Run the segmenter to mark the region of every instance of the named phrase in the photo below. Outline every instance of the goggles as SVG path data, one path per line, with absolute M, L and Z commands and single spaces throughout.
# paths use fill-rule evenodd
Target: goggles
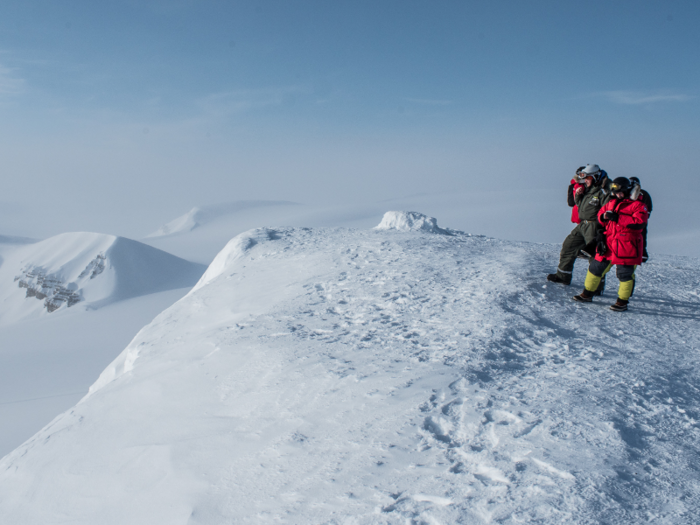
M 614 183 L 611 185 L 611 189 L 613 193 L 617 193 L 619 192 L 626 193 L 628 192 L 630 188 L 626 186 L 619 185 L 619 184 Z

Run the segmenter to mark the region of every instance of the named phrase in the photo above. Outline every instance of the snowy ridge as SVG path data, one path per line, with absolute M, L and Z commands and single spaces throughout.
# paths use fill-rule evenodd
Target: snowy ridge
M 229 215 L 254 208 L 259 208 L 281 206 L 295 206 L 298 204 L 287 201 L 236 201 L 238 202 L 225 203 L 214 205 L 195 207 L 185 214 L 171 221 L 164 225 L 156 231 L 148 235 L 147 238 L 152 238 L 185 233 L 207 224 L 216 219 Z
M 116 301 L 141 295 L 190 286 L 198 279 L 204 269 L 202 265 L 194 264 L 133 240 L 110 235 L 91 233 L 65 233 L 40 242 L 19 248 L 9 253 L 0 268 L 0 322 L 6 324 L 27 316 L 50 312 L 80 304 L 94 308 Z
M 200 280 L 195 286 L 193 292 L 209 283 L 228 269 L 237 260 L 245 256 L 248 251 L 258 243 L 276 239 L 276 232 L 268 228 L 262 228 L 241 234 L 232 239 L 218 255 L 214 259 Z
M 588 306 L 570 300 L 575 289 L 544 284 L 543 275 L 557 260 L 559 247 L 502 241 L 465 234 L 422 235 L 415 231 L 279 228 L 249 231 L 230 242 L 195 289 L 141 331 L 86 398 L 0 462 L 0 513 L 9 523 L 148 524 L 275 523 L 615 523 L 695 523 L 699 513 L 697 481 L 700 470 L 700 395 L 698 369 L 700 264 L 694 258 L 660 257 L 639 269 L 639 284 L 627 315 L 608 311 L 612 293 Z M 578 268 L 574 280 L 582 282 L 583 268 Z

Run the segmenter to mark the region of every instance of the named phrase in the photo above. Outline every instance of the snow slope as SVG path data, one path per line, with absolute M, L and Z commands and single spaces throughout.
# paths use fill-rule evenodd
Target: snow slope
M 8 523 L 143 524 L 296 523 L 697 523 L 700 516 L 700 451 L 698 357 L 700 306 L 700 265 L 697 259 L 659 256 L 639 270 L 639 283 L 628 313 L 610 312 L 611 293 L 588 306 L 571 302 L 585 271 L 579 263 L 573 288 L 545 284 L 544 275 L 557 264 L 558 246 L 508 242 L 451 231 L 452 236 L 421 231 L 284 228 L 262 228 L 237 236 L 222 250 L 194 290 L 147 325 L 94 384 L 89 395 L 0 462 L 0 513 Z
M 92 233 L 65 233 L 40 242 L 23 246 L 4 252 L 4 258 L 0 267 L 0 325 L 12 324 L 28 316 L 46 315 L 56 311 L 77 306 L 95 308 L 117 301 L 157 292 L 191 286 L 195 283 L 204 270 L 202 265 L 189 262 L 139 242 L 116 236 Z
M 75 307 L 40 317 L 30 317 L 21 322 L 0 327 L 0 457 L 4 456 L 28 439 L 57 416 L 77 403 L 87 393 L 90 386 L 110 362 L 114 360 L 139 330 L 157 315 L 189 292 L 190 287 L 146 295 L 116 302 L 99 309 L 80 310 Z

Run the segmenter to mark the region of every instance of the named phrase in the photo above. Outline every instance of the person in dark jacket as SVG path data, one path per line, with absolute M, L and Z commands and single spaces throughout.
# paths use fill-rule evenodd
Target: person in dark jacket
M 589 164 L 584 167 L 580 174 L 580 180 L 583 184 L 574 194 L 575 203 L 578 208 L 578 214 L 580 221 L 566 238 L 563 243 L 557 272 L 547 276 L 547 281 L 569 285 L 571 282 L 574 263 L 579 254 L 580 250 L 596 239 L 596 234 L 600 226 L 597 220 L 597 213 L 610 198 L 609 181 L 606 172 L 600 169 L 597 164 Z
M 650 216 L 652 211 L 652 200 L 650 194 L 641 188 L 640 181 L 638 177 L 630 177 L 630 180 L 633 185 L 633 189 L 631 193 L 632 200 L 639 200 L 644 203 Z M 643 243 L 643 252 L 642 261 L 643 263 L 648 260 L 647 241 L 647 228 L 648 224 L 645 224 L 642 231 Z
M 630 198 L 632 184 L 626 177 L 619 177 L 613 181 L 611 188 L 614 198 L 601 208 L 598 214 L 599 222 L 605 227 L 604 234 L 600 240 L 596 255 L 590 262 L 583 292 L 572 299 L 581 302 L 591 302 L 602 277 L 609 272 L 613 265 L 617 265 L 617 276 L 620 282 L 617 302 L 611 306 L 612 311 L 627 311 L 629 299 L 634 289 L 635 279 L 634 273 L 637 265 L 641 264 L 643 251 L 642 230 L 648 219 L 648 212 L 644 203 Z

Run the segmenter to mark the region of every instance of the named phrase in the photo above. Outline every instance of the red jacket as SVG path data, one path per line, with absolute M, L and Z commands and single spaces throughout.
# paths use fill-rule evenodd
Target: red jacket
M 574 197 L 577 190 L 584 185 L 577 182 L 576 179 L 572 179 L 568 191 L 568 203 L 571 208 L 572 206 L 572 212 L 571 221 L 576 224 L 580 223 L 578 212 L 578 206 L 575 205 Z
M 643 246 L 642 233 L 643 225 L 647 223 L 648 217 L 648 212 L 644 202 L 638 201 L 612 199 L 599 210 L 598 220 L 605 228 L 607 251 L 603 256 L 596 254 L 597 261 L 609 260 L 612 264 L 629 265 L 638 265 L 642 263 Z M 603 219 L 603 215 L 609 210 L 618 213 L 619 217 L 616 222 Z

